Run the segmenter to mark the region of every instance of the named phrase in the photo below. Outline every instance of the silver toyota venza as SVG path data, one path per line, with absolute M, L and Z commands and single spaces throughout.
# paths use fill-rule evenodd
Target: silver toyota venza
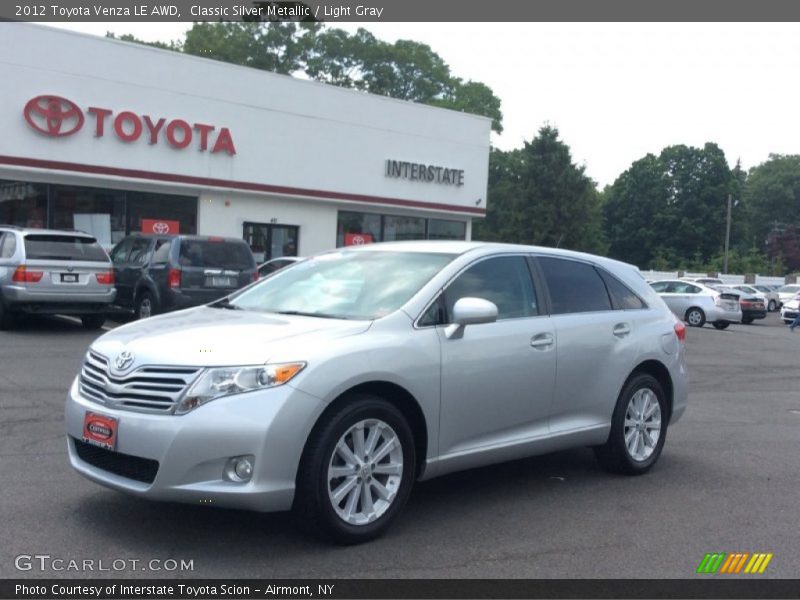
M 298 262 L 216 303 L 121 326 L 94 341 L 68 394 L 65 413 L 71 466 L 89 479 L 115 489 L 153 499 L 269 511 L 293 509 L 307 528 L 343 544 L 369 540 L 385 531 L 402 510 L 415 480 L 574 446 L 593 446 L 603 467 L 630 475 L 647 472 L 661 455 L 668 427 L 684 412 L 688 400 L 683 327 L 633 266 L 595 256 L 547 248 L 461 242 L 400 242 L 339 249 Z

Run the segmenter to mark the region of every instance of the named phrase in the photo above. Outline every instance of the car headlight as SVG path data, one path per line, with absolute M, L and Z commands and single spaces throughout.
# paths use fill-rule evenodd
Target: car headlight
M 279 386 L 285 384 L 293 378 L 307 365 L 303 362 L 271 364 L 255 366 L 209 368 L 194 382 L 175 409 L 175 414 L 182 415 L 206 403 L 221 397 L 259 389 L 265 389 Z

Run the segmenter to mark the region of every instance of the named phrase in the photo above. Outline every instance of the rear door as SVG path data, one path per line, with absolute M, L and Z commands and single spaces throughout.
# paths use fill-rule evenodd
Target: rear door
M 69 295 L 76 294 L 105 292 L 110 285 L 98 283 L 97 275 L 110 272 L 111 265 L 107 254 L 93 237 L 67 233 L 29 233 L 24 237 L 25 255 L 25 269 L 31 273 L 24 285 L 38 292 Z
M 148 261 L 151 252 L 153 241 L 151 238 L 135 237 L 132 241 L 128 255 L 115 271 L 119 274 L 117 283 L 118 297 L 121 297 L 121 302 L 128 306 L 133 306 L 134 296 L 137 284 L 142 277 Z

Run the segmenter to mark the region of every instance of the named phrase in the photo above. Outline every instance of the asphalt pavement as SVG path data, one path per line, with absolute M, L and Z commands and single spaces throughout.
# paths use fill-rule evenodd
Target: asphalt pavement
M 90 343 L 100 332 L 87 332 L 76 322 L 60 318 L 37 319 L 0 336 L 0 538 L 0 577 L 389 578 L 692 578 L 706 552 L 762 552 L 775 554 L 763 577 L 800 577 L 800 476 L 800 388 L 797 375 L 800 358 L 800 330 L 792 335 L 773 313 L 766 320 L 717 331 L 709 326 L 686 331 L 691 381 L 690 405 L 684 417 L 669 430 L 662 459 L 648 475 L 631 478 L 607 475 L 596 463 L 590 449 L 579 449 L 460 473 L 418 484 L 403 515 L 384 538 L 357 547 L 334 547 L 300 534 L 288 514 L 258 514 L 198 506 L 156 503 L 126 496 L 91 483 L 69 469 L 63 426 L 64 397 Z

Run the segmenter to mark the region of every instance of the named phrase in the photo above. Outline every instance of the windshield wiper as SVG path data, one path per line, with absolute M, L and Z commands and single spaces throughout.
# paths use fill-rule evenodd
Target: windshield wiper
M 215 308 L 219 308 L 233 310 L 244 310 L 243 308 L 236 305 L 231 304 L 227 298 L 222 299 L 208 305 L 210 307 Z

